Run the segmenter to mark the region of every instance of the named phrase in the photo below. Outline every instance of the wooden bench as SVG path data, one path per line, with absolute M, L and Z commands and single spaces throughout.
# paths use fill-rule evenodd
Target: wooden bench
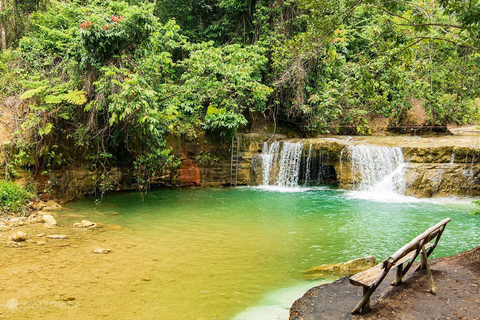
M 392 268 L 396 268 L 396 278 L 392 285 L 398 285 L 402 282 L 402 278 L 408 271 L 419 254 L 421 255 L 421 262 L 417 270 L 426 269 L 431 283 L 432 288 L 431 292 L 435 295 L 435 289 L 433 279 L 430 268 L 428 264 L 428 258 L 436 247 L 447 223 L 452 219 L 447 218 L 428 229 L 398 250 L 392 255 L 377 265 L 369 269 L 355 275 L 350 278 L 350 283 L 354 285 L 363 287 L 363 297 L 353 310 L 352 313 L 365 313 L 370 311 L 370 297 L 384 279 L 388 273 Z M 408 260 L 408 263 L 404 266 Z

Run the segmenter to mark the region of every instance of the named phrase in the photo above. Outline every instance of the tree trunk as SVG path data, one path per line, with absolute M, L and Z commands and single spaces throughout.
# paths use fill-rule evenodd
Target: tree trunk
M 0 20 L 0 40 L 1 50 L 4 51 L 7 49 L 6 36 L 5 24 L 3 20 L 4 19 Z M 4 2 L 4 0 L 0 0 L 0 12 L 3 12 Z

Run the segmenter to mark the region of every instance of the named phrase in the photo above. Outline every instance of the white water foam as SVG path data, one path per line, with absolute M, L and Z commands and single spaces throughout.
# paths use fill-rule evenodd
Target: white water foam
M 327 190 L 329 190 L 329 187 L 325 186 L 318 186 L 310 187 L 302 186 L 290 187 L 286 187 L 274 185 L 260 185 L 262 186 L 250 187 L 246 187 L 249 188 L 257 189 L 270 192 L 289 193 L 294 193 L 298 192 L 298 193 L 310 191 Z
M 352 180 L 356 185 L 355 190 L 348 193 L 350 197 L 373 201 L 386 202 L 420 202 L 424 200 L 404 195 L 406 184 L 405 174 L 406 164 L 400 147 L 387 147 L 359 145 L 348 147 L 351 158 L 352 172 Z

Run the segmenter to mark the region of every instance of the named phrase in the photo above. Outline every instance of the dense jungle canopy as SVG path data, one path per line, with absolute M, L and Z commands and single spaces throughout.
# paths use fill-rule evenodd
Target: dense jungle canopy
M 21 101 L 23 118 L 11 140 L 3 141 L 1 147 L 7 156 L 7 172 L 14 174 L 14 167 L 29 166 L 42 171 L 83 160 L 98 168 L 119 165 L 134 168 L 139 184 L 146 185 L 154 173 L 177 162 L 168 145 L 168 138 L 194 139 L 203 134 L 228 137 L 239 131 L 247 131 L 258 118 L 288 126 L 303 136 L 327 133 L 371 134 L 373 126 L 382 119 L 392 126 L 409 124 L 409 111 L 416 106 L 423 112 L 421 125 L 467 124 L 478 121 L 480 100 L 480 2 L 476 0 L 202 0 L 195 1 L 173 0 L 87 1 L 83 0 L 0 0 L 0 98 L 4 105 L 9 98 Z

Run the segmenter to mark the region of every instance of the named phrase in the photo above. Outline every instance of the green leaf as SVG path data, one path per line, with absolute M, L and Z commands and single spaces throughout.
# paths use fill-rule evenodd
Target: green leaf
M 81 90 L 69 90 L 69 92 L 61 96 L 62 99 L 70 103 L 77 105 L 82 105 L 86 103 L 87 101 L 85 91 Z
M 45 103 L 50 104 L 54 104 L 61 103 L 63 101 L 61 97 L 62 96 L 49 95 L 45 97 Z
M 34 96 L 43 91 L 48 87 L 44 86 L 38 88 L 29 90 L 23 93 L 19 98 L 23 100 L 28 99 Z
M 49 134 L 53 128 L 53 124 L 51 123 L 47 123 L 44 127 L 39 130 L 39 134 L 43 136 Z

